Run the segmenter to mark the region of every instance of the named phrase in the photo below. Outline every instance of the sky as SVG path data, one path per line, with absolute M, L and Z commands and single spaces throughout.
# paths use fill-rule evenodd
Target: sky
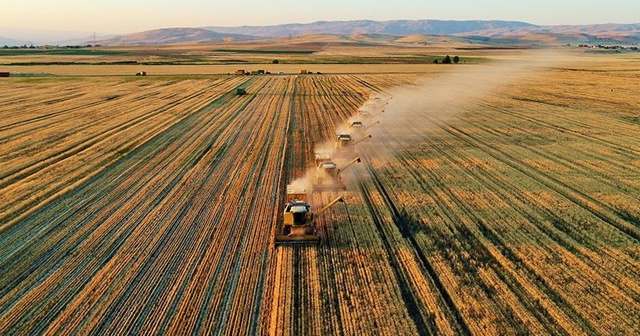
M 464 20 L 498 20 L 521 21 L 541 25 L 618 23 L 640 23 L 640 1 L 636 0 L 474 0 L 447 1 L 443 0 L 290 0 L 251 1 L 243 0 L 18 0 L 0 0 L 0 36 L 8 35 L 17 28 L 23 29 L 50 30 L 105 34 L 121 34 L 168 27 L 236 26 L 245 25 L 270 25 L 288 23 L 307 23 L 316 21 L 351 20 L 367 19 L 376 20 L 417 19 Z

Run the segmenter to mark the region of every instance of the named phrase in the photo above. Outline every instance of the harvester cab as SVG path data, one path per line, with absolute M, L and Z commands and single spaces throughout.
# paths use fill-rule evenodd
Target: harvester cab
M 322 161 L 316 168 L 316 178 L 313 187 L 314 191 L 332 190 L 341 189 L 344 187 L 340 182 L 338 176 L 338 171 L 337 164 L 332 161 Z
M 390 97 L 386 99 L 376 96 L 369 100 L 371 103 L 379 107 L 387 106 L 392 99 L 392 97 Z
M 341 173 L 342 173 L 351 166 L 356 163 L 360 163 L 361 161 L 360 157 L 356 157 L 349 162 L 344 166 L 339 169 L 333 161 L 327 161 L 320 163 L 316 169 L 316 179 L 313 185 L 314 191 L 322 191 L 331 190 L 335 191 L 340 190 L 346 190 L 346 186 L 342 179 Z
M 392 98 L 391 97 L 385 100 L 380 97 L 373 97 L 368 100 L 364 103 L 362 108 L 359 110 L 359 114 L 364 118 L 368 118 L 372 116 L 374 117 L 384 112 L 384 108 L 388 105 Z M 367 113 L 361 113 L 365 111 Z
M 354 135 L 358 135 L 362 133 L 364 128 L 364 124 L 360 120 L 356 120 L 349 123 L 350 130 L 352 131 Z
M 335 142 L 335 146 L 336 150 L 341 151 L 352 151 L 353 149 L 354 143 L 353 139 L 351 135 L 347 133 L 338 133 Z
M 336 163 L 335 163 L 331 161 L 326 161 L 319 164 L 316 169 L 316 174 L 317 180 L 329 179 L 333 179 L 337 178 L 338 174 L 338 169 Z
M 328 210 L 332 206 L 338 202 L 344 202 L 341 196 L 335 199 L 319 211 L 313 214 L 311 207 L 307 202 L 307 197 L 306 190 L 298 190 L 289 185 L 287 187 L 287 203 L 284 210 L 282 226 L 280 234 L 275 237 L 276 245 L 314 244 L 320 243 L 320 238 L 317 233 L 314 221 L 314 217 Z
M 362 119 L 366 119 L 370 117 L 371 115 L 370 111 L 366 109 L 359 109 L 358 112 L 358 116 Z
M 327 152 L 316 152 L 315 155 L 315 165 L 317 166 L 321 164 L 322 162 L 331 161 L 331 154 Z

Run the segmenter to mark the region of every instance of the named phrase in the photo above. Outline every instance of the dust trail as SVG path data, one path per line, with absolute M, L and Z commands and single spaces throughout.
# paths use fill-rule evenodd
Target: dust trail
M 306 193 L 308 202 L 311 202 L 312 198 L 311 196 L 313 191 L 313 183 L 315 176 L 315 169 L 307 169 L 304 176 L 297 178 L 288 184 L 288 189 L 295 193 Z M 286 191 L 289 192 L 289 190 Z
M 560 53 L 552 51 L 538 51 L 524 54 L 519 60 L 503 61 L 485 65 L 451 65 L 459 68 L 452 72 L 424 79 L 414 85 L 404 86 L 390 90 L 387 94 L 393 98 L 384 108 L 385 112 L 376 118 L 362 121 L 366 126 L 378 120 L 382 123 L 370 129 L 373 137 L 370 141 L 363 143 L 359 149 L 379 164 L 393 159 L 403 151 L 411 150 L 424 132 L 436 126 L 430 121 L 434 118 L 445 121 L 467 112 L 481 100 L 492 95 L 498 94 L 506 85 L 516 85 L 537 74 L 546 71 L 549 67 L 559 65 L 564 57 Z
M 347 123 L 341 124 L 336 127 L 333 134 L 344 133 L 351 134 L 355 143 L 369 133 L 372 138 L 356 145 L 352 157 L 339 159 L 337 155 L 333 140 L 317 145 L 314 149 L 315 153 L 325 153 L 331 156 L 339 168 L 361 153 L 378 166 L 394 159 L 404 151 L 411 150 L 420 139 L 422 133 L 435 126 L 430 120 L 434 119 L 445 120 L 467 112 L 482 99 L 498 92 L 505 86 L 515 84 L 543 71 L 548 67 L 558 64 L 563 57 L 558 53 L 549 51 L 524 53 L 519 60 L 501 61 L 486 65 L 451 65 L 455 70 L 436 77 L 425 78 L 413 85 L 399 87 L 384 93 L 373 92 L 369 99 L 349 118 Z M 315 166 L 294 182 L 311 192 L 315 178 Z M 353 167 L 341 175 L 347 181 L 354 182 L 357 176 L 363 176 L 352 172 L 362 168 Z M 357 130 L 349 126 L 353 121 L 361 121 L 365 130 Z

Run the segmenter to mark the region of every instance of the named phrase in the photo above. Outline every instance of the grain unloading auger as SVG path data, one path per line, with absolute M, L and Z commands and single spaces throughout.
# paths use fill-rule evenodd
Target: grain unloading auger
M 362 131 L 363 132 L 374 126 L 381 123 L 379 122 L 381 121 L 375 121 L 377 122 L 373 123 L 370 125 L 364 128 Z
M 353 154 L 355 150 L 355 145 L 363 141 L 372 137 L 371 134 L 369 134 L 356 141 L 355 142 L 353 138 L 350 134 L 346 133 L 338 133 L 335 142 L 335 151 L 334 155 L 338 157 L 344 158 L 345 155 Z
M 337 164 L 332 161 L 321 161 L 316 168 L 316 178 L 313 187 L 314 191 L 339 190 L 346 190 L 346 187 L 341 178 L 340 174 L 345 170 L 354 164 L 361 162 L 360 157 L 356 157 L 348 163 L 343 168 L 338 168 Z
M 358 140 L 354 143 L 354 146 L 364 141 L 365 140 L 369 139 L 373 136 L 370 134 L 367 135 L 362 138 Z
M 363 134 L 369 129 L 374 126 L 381 123 L 380 122 L 379 120 L 374 122 L 366 124 L 366 127 L 363 122 L 359 121 L 352 121 L 349 127 L 353 131 L 354 135 L 358 136 Z
M 383 113 L 385 113 L 384 109 L 377 110 L 373 110 L 373 114 L 371 110 L 366 110 L 360 109 L 358 112 L 358 118 L 364 120 L 370 120 L 375 118 L 379 116 Z
M 335 144 L 335 149 L 338 151 L 348 150 L 352 150 L 352 149 L 354 145 L 354 141 L 350 133 L 338 133 L 336 137 Z
M 305 190 L 294 190 L 291 186 L 287 186 L 287 203 L 284 210 L 282 228 L 280 233 L 275 238 L 275 245 L 282 245 L 319 244 L 320 238 L 317 233 L 314 221 L 315 217 L 325 212 L 334 205 L 339 202 L 344 202 L 342 196 L 336 198 L 320 210 L 316 212 L 312 212 L 311 206 L 307 202 L 307 195 Z

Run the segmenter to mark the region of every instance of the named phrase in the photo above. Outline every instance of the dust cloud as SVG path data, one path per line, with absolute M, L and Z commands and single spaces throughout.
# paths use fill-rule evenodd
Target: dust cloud
M 498 61 L 483 65 L 441 65 L 455 67 L 451 72 L 440 73 L 421 80 L 414 84 L 395 88 L 385 92 L 372 92 L 368 100 L 348 119 L 348 123 L 342 124 L 337 127 L 334 134 L 350 133 L 355 143 L 370 133 L 373 137 L 356 145 L 352 158 L 337 158 L 333 141 L 322 143 L 314 148 L 315 153 L 328 153 L 339 168 L 359 155 L 365 160 L 374 161 L 375 167 L 393 160 L 404 151 L 413 149 L 429 128 L 439 127 L 433 120 L 446 121 L 469 112 L 483 99 L 500 92 L 505 86 L 515 85 L 553 66 L 559 65 L 563 58 L 562 54 L 550 51 L 526 52 L 517 59 Z M 315 166 L 306 172 L 305 176 L 290 183 L 306 191 L 310 196 L 315 178 Z M 359 168 L 355 167 L 342 176 L 350 184 L 356 181 L 361 174 L 352 173 Z M 364 127 L 359 130 L 348 127 L 354 121 L 361 121 Z
M 288 184 L 288 188 L 287 192 L 291 191 L 293 193 L 305 193 L 307 196 L 307 201 L 311 203 L 312 197 L 311 197 L 313 190 L 313 183 L 315 176 L 315 169 L 307 169 L 303 177 L 299 177 Z
M 386 94 L 374 93 L 383 99 L 387 97 L 392 98 L 384 108 L 385 112 L 374 118 L 364 118 L 363 122 L 366 127 L 377 121 L 382 123 L 366 131 L 373 135 L 371 141 L 362 143 L 359 149 L 372 160 L 385 161 L 392 160 L 404 150 L 411 150 L 427 130 L 438 127 L 433 120 L 448 121 L 471 111 L 485 98 L 498 94 L 507 86 L 521 83 L 531 77 L 548 70 L 551 67 L 560 65 L 565 57 L 560 52 L 547 50 L 524 53 L 517 59 L 498 61 L 483 65 L 450 65 L 456 68 L 450 72 L 438 74 L 421 80 L 415 84 L 391 89 Z M 362 108 L 367 108 L 367 102 Z

